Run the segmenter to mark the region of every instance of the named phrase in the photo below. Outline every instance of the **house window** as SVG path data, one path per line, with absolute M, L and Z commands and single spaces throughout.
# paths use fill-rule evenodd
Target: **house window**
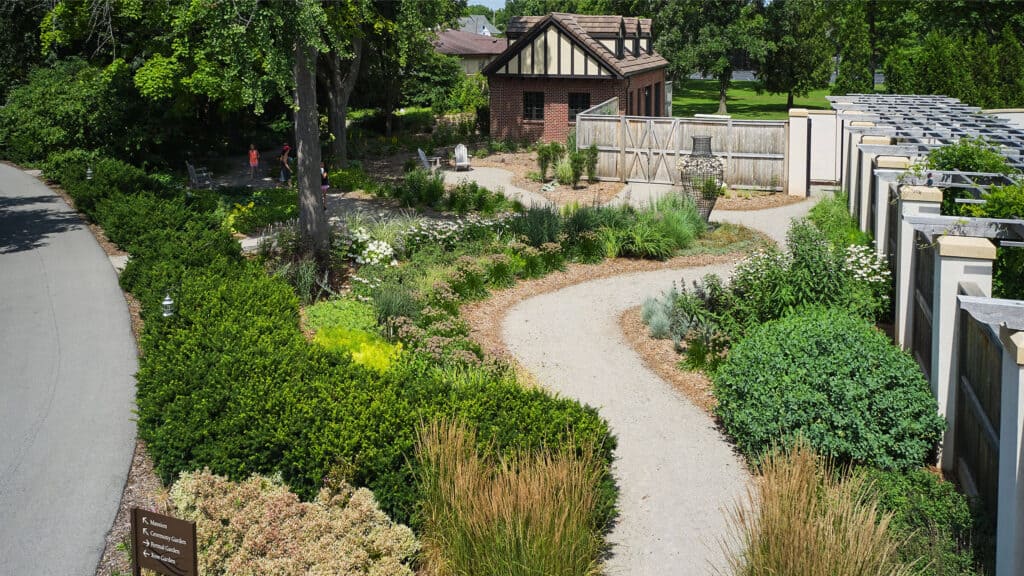
M 523 118 L 526 120 L 543 120 L 544 116 L 544 92 L 523 92 Z
M 590 108 L 590 93 L 568 93 L 568 118 L 570 122 L 575 122 L 577 114 L 589 108 Z

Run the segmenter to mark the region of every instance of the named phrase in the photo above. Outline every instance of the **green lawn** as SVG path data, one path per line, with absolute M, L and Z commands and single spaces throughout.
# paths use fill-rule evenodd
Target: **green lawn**
M 785 94 L 756 93 L 753 81 L 733 81 L 727 94 L 728 113 L 734 118 L 743 119 L 788 119 Z M 699 113 L 714 114 L 718 110 L 718 88 L 716 80 L 690 80 L 683 82 L 675 82 L 673 88 L 673 116 L 689 117 Z M 812 109 L 830 109 L 829 103 L 824 99 L 829 93 L 828 88 L 811 92 L 806 98 L 794 98 L 794 106 Z

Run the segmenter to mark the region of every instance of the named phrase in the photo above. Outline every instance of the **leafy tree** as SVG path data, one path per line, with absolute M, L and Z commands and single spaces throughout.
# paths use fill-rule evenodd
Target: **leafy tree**
M 0 2 L 0 105 L 5 99 L 10 89 L 15 85 L 25 81 L 30 70 L 41 61 L 38 45 L 38 31 L 40 23 L 46 12 L 43 6 L 39 5 L 18 6 L 12 3 Z
M 477 4 L 470 4 L 464 8 L 462 16 L 480 15 L 486 17 L 489 21 L 494 22 L 494 10 L 486 6 Z
M 1010 26 L 1006 25 L 1000 34 L 998 43 L 993 50 L 996 54 L 998 73 L 993 85 L 990 90 L 999 92 L 999 106 L 1016 107 L 1024 106 L 1024 49 L 1019 38 L 1015 36 Z
M 733 70 L 743 58 L 750 57 L 756 60 L 764 57 L 769 45 L 764 39 L 764 17 L 753 2 L 742 0 L 667 0 L 658 15 L 660 34 L 656 41 L 656 48 L 669 62 L 669 72 L 675 80 L 681 80 L 696 72 L 717 79 L 719 88 L 719 114 L 727 114 L 727 94 Z
M 868 3 L 863 0 L 856 0 L 847 2 L 841 1 L 832 4 L 830 8 L 836 11 L 836 20 L 833 27 L 838 57 L 838 73 L 832 90 L 832 94 L 866 93 L 874 91 L 874 76 L 872 64 L 872 51 L 868 11 Z
M 787 93 L 787 107 L 792 108 L 794 95 L 806 96 L 811 90 L 826 87 L 829 81 L 831 48 L 828 36 L 828 12 L 824 0 L 775 0 L 765 8 L 765 38 L 767 48 L 757 63 L 758 88 L 773 93 Z

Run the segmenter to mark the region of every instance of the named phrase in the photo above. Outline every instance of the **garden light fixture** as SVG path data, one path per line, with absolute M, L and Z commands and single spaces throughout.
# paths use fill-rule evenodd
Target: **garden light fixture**
M 162 302 L 162 314 L 164 318 L 168 317 L 173 316 L 174 312 L 174 302 L 170 296 L 167 292 Z
M 93 178 L 93 171 L 91 167 L 92 166 L 88 166 L 86 172 L 86 180 L 92 180 Z

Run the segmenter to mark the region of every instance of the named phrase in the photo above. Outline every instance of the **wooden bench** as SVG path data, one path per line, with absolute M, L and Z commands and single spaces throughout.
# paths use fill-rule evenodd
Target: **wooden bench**
M 214 184 L 211 174 L 208 168 L 194 165 L 186 161 L 186 164 L 189 176 L 189 188 L 212 188 Z

